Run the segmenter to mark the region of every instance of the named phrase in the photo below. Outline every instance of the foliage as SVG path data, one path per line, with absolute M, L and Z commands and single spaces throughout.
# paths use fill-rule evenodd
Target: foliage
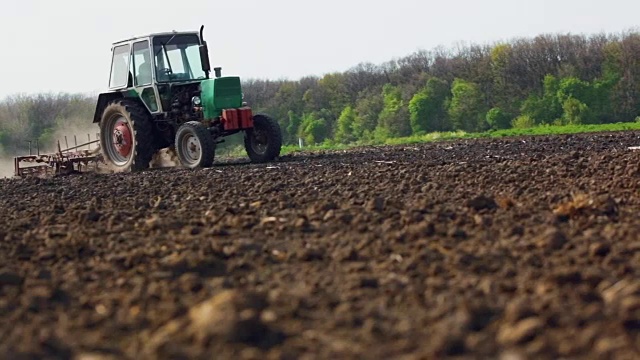
M 349 143 L 355 141 L 354 131 L 354 127 L 356 116 L 355 112 L 351 106 L 347 106 L 342 112 L 340 116 L 337 121 L 337 128 L 334 136 L 336 141 L 340 143 Z
M 298 132 L 300 128 L 302 121 L 301 117 L 292 111 L 289 111 L 287 115 L 288 119 L 287 125 L 285 129 L 285 137 L 286 143 L 296 143 L 298 138 Z
M 562 116 L 562 103 L 559 99 L 558 95 L 560 88 L 560 84 L 556 77 L 552 75 L 545 75 L 543 82 L 542 96 L 540 97 L 535 94 L 530 95 L 523 103 L 521 109 L 521 114 L 528 116 L 537 124 L 551 124 Z
M 531 116 L 527 115 L 521 115 L 512 121 L 512 127 L 515 129 L 523 129 L 532 128 L 536 126 L 535 121 Z
M 316 113 L 309 113 L 311 114 L 306 114 L 302 117 L 302 121 L 299 132 L 299 136 L 304 140 L 305 144 L 315 144 L 322 143 L 328 136 L 328 129 L 327 122 L 320 114 Z
M 400 88 L 389 84 L 386 84 L 383 88 L 383 108 L 379 115 L 377 128 L 376 129 L 376 138 L 381 138 L 406 136 L 411 133 L 409 122 L 408 109 L 403 100 Z
M 580 102 L 586 103 L 591 101 L 592 94 L 592 90 L 591 85 L 587 82 L 574 77 L 563 78 L 559 83 L 557 94 L 558 99 L 561 103 L 571 98 L 576 99 Z
M 429 79 L 425 87 L 419 92 L 415 94 L 409 103 L 410 123 L 412 132 L 415 134 L 438 131 L 445 131 L 451 128 L 446 108 L 450 94 L 449 84 L 443 80 L 436 77 Z
M 576 98 L 570 97 L 564 102 L 563 107 L 564 112 L 563 121 L 562 125 L 571 124 L 588 124 L 591 117 L 591 112 L 588 106 Z
M 491 129 L 504 129 L 509 128 L 510 124 L 510 118 L 501 108 L 495 107 L 488 111 L 486 117 L 486 121 L 488 125 L 489 125 Z
M 356 101 L 355 107 L 356 117 L 354 120 L 353 131 L 354 136 L 358 139 L 368 140 L 372 138 L 372 135 L 377 125 L 379 115 L 382 111 L 384 107 L 384 101 L 381 90 L 378 92 L 371 90 L 362 93 Z
M 486 129 L 486 112 L 484 109 L 484 100 L 477 84 L 460 79 L 455 79 L 451 88 L 452 97 L 448 112 L 455 129 L 459 129 L 468 132 L 481 131 Z

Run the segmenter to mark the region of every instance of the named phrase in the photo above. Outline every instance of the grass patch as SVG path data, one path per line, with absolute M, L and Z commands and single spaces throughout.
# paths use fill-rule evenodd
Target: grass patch
M 414 135 L 409 137 L 393 138 L 386 139 L 384 143 L 386 145 L 401 145 L 421 143 L 455 139 L 459 139 L 468 137 L 474 134 L 470 134 L 463 131 L 457 131 L 455 132 L 438 132 L 430 133 L 422 135 Z
M 324 143 L 315 145 L 303 146 L 305 147 L 301 148 L 297 145 L 285 145 L 282 147 L 281 154 L 284 155 L 293 153 L 297 152 L 308 151 L 312 151 L 333 150 L 331 151 L 339 150 L 343 150 L 352 148 L 363 144 L 339 144 L 326 142 L 328 143 Z
M 306 146 L 302 149 L 295 145 L 287 145 L 282 147 L 282 155 L 303 151 L 336 150 L 340 150 L 352 148 L 360 146 L 383 145 L 402 145 L 426 143 L 440 141 L 461 139 L 494 138 L 526 136 L 559 135 L 598 132 L 610 132 L 619 131 L 640 130 L 640 122 L 627 122 L 625 123 L 597 124 L 581 125 L 541 125 L 530 128 L 495 130 L 477 133 L 468 133 L 463 131 L 449 132 L 437 132 L 420 135 L 415 135 L 407 137 L 393 138 L 389 138 L 382 142 L 378 141 L 362 141 L 347 145 L 328 142 L 322 144 Z
M 579 125 L 564 125 L 560 126 L 556 125 L 551 125 L 537 126 L 532 128 L 520 129 L 509 129 L 490 132 L 479 134 L 487 134 L 491 137 L 520 136 L 543 135 L 554 135 L 583 133 L 596 132 L 624 131 L 629 130 L 640 130 L 640 122 L 628 122 L 624 123 L 599 124 Z
M 622 131 L 631 130 L 640 130 L 640 122 L 628 122 L 626 123 L 598 124 L 580 125 L 542 125 L 530 128 L 495 130 L 478 133 L 452 132 L 426 134 L 421 136 L 416 136 L 388 139 L 384 144 L 395 145 L 417 143 L 422 143 L 440 140 L 480 138 L 495 138 L 506 137 L 529 136 L 574 134 L 581 133 Z
M 284 145 L 281 151 L 281 155 L 285 155 L 300 152 L 329 151 L 345 150 L 360 146 L 389 145 L 407 145 L 459 139 L 496 138 L 526 136 L 559 135 L 598 132 L 608 132 L 619 131 L 640 130 L 640 122 L 629 122 L 625 123 L 600 124 L 580 125 L 542 125 L 530 128 L 520 129 L 515 129 L 495 130 L 477 133 L 468 133 L 463 131 L 449 132 L 437 132 L 398 138 L 389 138 L 384 141 L 362 141 L 350 144 L 340 144 L 329 141 L 321 144 L 311 145 L 305 146 L 301 148 L 297 145 Z M 237 144 L 225 148 L 217 154 L 224 158 L 227 157 L 232 158 L 246 156 L 246 152 L 243 145 Z

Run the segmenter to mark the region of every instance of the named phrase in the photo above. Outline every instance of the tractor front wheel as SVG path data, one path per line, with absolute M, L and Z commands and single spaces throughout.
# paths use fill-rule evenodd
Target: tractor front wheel
M 212 136 L 203 124 L 196 121 L 192 121 L 184 124 L 177 130 L 175 141 L 175 148 L 180 164 L 189 169 L 210 167 L 213 163 L 215 154 L 215 144 Z
M 282 144 L 282 136 L 280 126 L 275 120 L 270 117 L 265 115 L 258 114 L 253 117 L 254 127 L 251 129 L 246 130 L 244 142 L 247 153 L 251 161 L 255 163 L 259 163 L 268 162 L 273 160 L 280 155 Z
M 128 100 L 120 100 L 111 103 L 104 109 L 100 124 L 100 147 L 103 157 L 109 168 L 116 172 L 137 171 L 147 169 L 154 153 L 151 122 L 148 115 L 143 107 L 134 101 Z

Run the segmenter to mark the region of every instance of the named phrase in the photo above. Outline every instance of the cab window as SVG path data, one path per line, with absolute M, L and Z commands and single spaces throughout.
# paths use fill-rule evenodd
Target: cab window
M 114 47 L 113 51 L 111 72 L 110 79 L 110 88 L 116 88 L 125 87 L 128 85 L 129 73 L 129 64 L 130 46 L 127 44 Z
M 148 85 L 152 83 L 152 66 L 150 56 L 149 42 L 146 40 L 138 42 L 133 45 L 133 60 L 132 69 L 134 74 L 135 82 L 135 86 L 143 86 Z

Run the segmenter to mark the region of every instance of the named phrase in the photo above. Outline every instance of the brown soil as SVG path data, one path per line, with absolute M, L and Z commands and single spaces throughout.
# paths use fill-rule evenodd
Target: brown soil
M 640 153 L 627 149 L 640 143 L 639 133 L 622 133 L 468 141 L 295 155 L 267 165 L 225 164 L 199 171 L 165 169 L 136 174 L 83 174 L 51 179 L 0 180 L 0 276 L 0 358 L 138 359 L 143 358 L 311 359 L 318 358 L 503 358 L 507 359 L 600 358 L 638 358 L 640 354 Z

